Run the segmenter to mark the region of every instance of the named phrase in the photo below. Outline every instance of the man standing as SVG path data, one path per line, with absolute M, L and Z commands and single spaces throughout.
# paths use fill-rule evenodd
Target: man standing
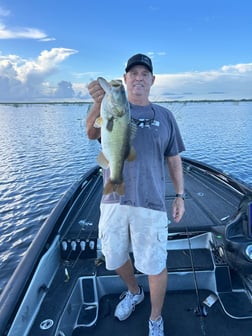
M 148 276 L 151 304 L 151 312 L 149 322 L 149 336 L 164 336 L 164 328 L 162 316 L 162 311 L 167 285 L 167 245 L 168 223 L 165 201 L 165 164 L 167 164 L 176 194 L 172 209 L 172 217 L 175 222 L 179 222 L 185 210 L 184 203 L 184 193 L 183 172 L 180 154 L 185 148 L 176 122 L 171 112 L 158 104 L 154 104 L 149 101 L 149 95 L 151 87 L 154 83 L 155 79 L 152 62 L 148 55 L 138 54 L 133 56 L 128 60 L 124 76 L 130 107 L 132 122 L 136 124 L 137 130 L 133 142 L 137 157 L 135 161 L 125 161 L 123 175 L 126 188 L 125 195 L 121 196 L 115 193 L 103 195 L 101 203 L 101 215 L 99 225 L 99 233 L 102 243 L 102 247 L 107 269 L 116 271 L 120 276 L 127 286 L 127 291 L 123 295 L 115 310 L 115 315 L 120 321 L 128 318 L 134 310 L 136 305 L 142 302 L 144 298 L 143 289 L 138 285 L 131 260 L 129 256 L 129 246 L 132 246 L 136 269 Z M 90 139 L 100 139 L 100 130 L 94 127 L 95 120 L 100 114 L 101 102 L 104 96 L 104 91 L 96 80 L 88 85 L 89 92 L 93 99 L 94 103 L 87 118 L 86 125 L 87 134 Z M 109 177 L 109 168 L 103 172 L 105 182 Z

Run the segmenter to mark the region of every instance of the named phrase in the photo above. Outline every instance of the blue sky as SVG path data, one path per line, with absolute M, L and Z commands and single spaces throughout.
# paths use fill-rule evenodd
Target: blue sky
M 155 100 L 194 99 L 203 99 L 252 98 L 252 22 L 251 18 L 252 8 L 252 1 L 246 0 L 136 0 L 119 1 L 111 0 L 74 0 L 70 1 L 42 0 L 0 0 L 0 101 L 22 101 L 66 99 L 88 99 L 87 83 L 98 76 L 102 76 L 108 79 L 120 78 L 123 74 L 127 59 L 134 54 L 139 52 L 148 54 L 153 60 L 156 81 L 151 93 L 151 98 Z

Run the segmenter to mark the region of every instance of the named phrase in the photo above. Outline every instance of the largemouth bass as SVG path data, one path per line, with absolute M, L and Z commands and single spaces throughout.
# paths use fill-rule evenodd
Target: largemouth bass
M 102 150 L 97 159 L 99 165 L 105 169 L 109 167 L 110 171 L 110 177 L 104 187 L 103 194 L 109 194 L 115 191 L 120 195 L 125 194 L 125 185 L 123 179 L 123 169 L 125 160 L 133 161 L 136 157 L 135 149 L 131 146 L 132 138 L 132 134 L 130 110 L 124 87 L 121 80 L 112 80 L 111 82 L 107 82 L 104 78 L 100 77 L 97 80 L 105 92 L 105 95 L 102 101 L 100 116 L 94 125 L 97 127 L 101 127 L 101 140 Z

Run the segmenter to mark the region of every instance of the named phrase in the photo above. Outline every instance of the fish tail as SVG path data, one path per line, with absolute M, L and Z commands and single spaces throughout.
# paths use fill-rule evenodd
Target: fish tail
M 105 186 L 104 187 L 103 194 L 105 195 L 109 194 L 113 192 L 117 192 L 120 195 L 124 195 L 125 193 L 125 186 L 124 182 L 123 182 L 119 184 L 114 183 L 109 179 Z

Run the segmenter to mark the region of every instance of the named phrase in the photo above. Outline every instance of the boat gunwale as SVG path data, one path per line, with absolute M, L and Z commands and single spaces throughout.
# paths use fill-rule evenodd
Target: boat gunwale
M 81 178 L 71 185 L 59 200 L 35 236 L 32 242 L 13 273 L 3 290 L 0 296 L 0 334 L 4 334 L 5 331 L 18 309 L 18 307 L 23 298 L 38 264 L 42 256 L 50 246 L 50 244 L 56 235 L 62 224 L 62 218 L 71 207 L 75 200 L 82 190 L 84 182 L 94 175 L 100 170 L 98 166 L 92 168 L 87 172 Z

